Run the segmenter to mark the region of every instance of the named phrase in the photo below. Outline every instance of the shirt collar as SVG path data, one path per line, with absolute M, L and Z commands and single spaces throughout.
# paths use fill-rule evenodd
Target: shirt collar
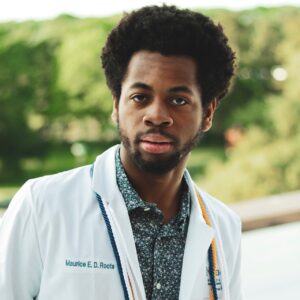
M 120 147 L 118 148 L 116 152 L 115 160 L 116 168 L 116 178 L 117 184 L 122 195 L 124 199 L 124 201 L 128 211 L 131 211 L 137 208 L 147 208 L 147 206 L 145 202 L 140 198 L 138 194 L 132 186 L 132 185 L 129 180 L 122 164 L 120 157 Z

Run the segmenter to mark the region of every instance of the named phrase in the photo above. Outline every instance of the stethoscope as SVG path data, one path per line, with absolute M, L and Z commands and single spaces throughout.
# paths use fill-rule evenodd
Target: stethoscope
M 96 197 L 99 205 L 100 211 L 103 217 L 105 223 L 115 258 L 120 279 L 124 295 L 125 300 L 130 300 L 129 293 L 126 283 L 124 275 L 124 271 L 122 267 L 121 260 L 119 252 L 114 235 L 111 224 L 109 219 L 102 199 L 100 195 L 96 191 L 95 193 Z M 216 280 L 217 274 L 217 260 L 216 243 L 215 239 L 213 239 L 209 248 L 208 253 L 209 270 L 209 274 L 211 285 L 210 300 L 218 300 Z M 197 189 L 195 189 L 198 201 L 205 221 L 208 226 L 212 227 L 211 223 L 209 219 L 207 211 L 206 211 L 204 203 Z M 91 177 L 93 177 L 93 173 L 94 165 L 91 166 L 90 173 Z M 134 294 L 131 288 L 131 294 L 133 295 L 133 299 L 135 299 Z

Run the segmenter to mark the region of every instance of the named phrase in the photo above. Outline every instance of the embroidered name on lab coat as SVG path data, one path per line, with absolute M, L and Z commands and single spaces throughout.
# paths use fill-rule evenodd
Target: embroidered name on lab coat
M 98 261 L 86 260 L 85 261 L 77 260 L 66 259 L 65 262 L 65 266 L 69 268 L 73 268 L 90 269 L 103 269 L 110 270 L 115 269 L 115 265 L 111 263 L 106 263 L 102 261 Z
M 217 292 L 220 299 L 222 296 L 222 290 L 223 290 L 222 286 L 221 277 L 221 273 L 220 269 L 217 268 L 216 273 L 216 284 Z M 207 266 L 206 269 L 207 282 L 210 287 L 211 285 L 211 281 L 209 275 L 209 266 Z

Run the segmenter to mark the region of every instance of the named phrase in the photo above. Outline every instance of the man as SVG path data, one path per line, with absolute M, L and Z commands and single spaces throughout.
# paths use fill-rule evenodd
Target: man
M 201 134 L 209 130 L 216 107 L 227 91 L 234 69 L 234 55 L 221 28 L 204 15 L 186 10 L 180 10 L 173 6 L 143 8 L 125 16 L 109 35 L 102 54 L 102 63 L 114 103 L 112 117 L 119 129 L 121 144 L 109 149 L 97 158 L 94 164 L 58 174 L 28 181 L 14 197 L 4 217 L 0 235 L 0 295 L 3 300 L 56 299 L 210 299 L 241 300 L 240 275 L 240 222 L 237 216 L 217 200 L 197 188 L 185 167 L 190 151 L 197 143 Z

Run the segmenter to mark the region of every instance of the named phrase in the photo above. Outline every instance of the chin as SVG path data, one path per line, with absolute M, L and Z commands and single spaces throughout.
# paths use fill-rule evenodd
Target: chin
M 146 173 L 161 175 L 169 172 L 175 168 L 180 162 L 182 158 L 179 152 L 177 152 L 170 154 L 164 154 L 154 155 L 157 157 L 152 159 L 147 159 L 143 158 L 141 153 L 137 151 L 132 155 L 132 159 L 136 166 L 141 170 Z

